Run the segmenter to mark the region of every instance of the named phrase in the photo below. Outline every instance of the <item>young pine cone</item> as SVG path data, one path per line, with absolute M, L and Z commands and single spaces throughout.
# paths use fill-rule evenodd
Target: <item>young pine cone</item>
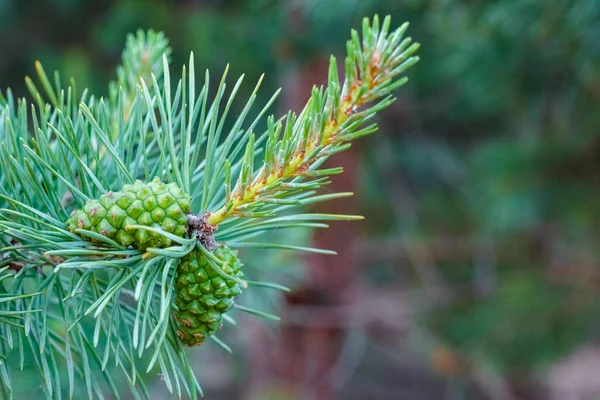
M 186 346 L 195 346 L 200 344 L 209 336 L 221 327 L 223 319 L 222 315 L 234 306 L 233 298 L 240 293 L 242 289 L 239 284 L 232 280 L 223 278 L 210 264 L 200 250 L 195 249 L 183 258 L 178 266 L 175 288 L 177 292 L 175 318 L 178 324 L 178 335 Z M 244 275 L 241 270 L 242 264 L 238 258 L 237 252 L 221 244 L 213 253 L 222 262 L 221 267 L 225 274 L 242 279 Z
M 146 230 L 131 228 L 130 225 L 141 225 L 158 228 L 183 238 L 187 231 L 187 215 L 190 211 L 191 197 L 174 183 L 165 184 L 157 178 L 147 184 L 139 180 L 132 184 L 125 184 L 120 192 L 109 192 L 98 199 L 89 200 L 82 209 L 74 211 L 67 223 L 67 229 L 75 233 L 76 228 L 92 231 L 103 235 L 124 246 L 132 246 L 142 251 L 149 247 L 165 248 L 171 245 L 172 241 L 163 235 Z

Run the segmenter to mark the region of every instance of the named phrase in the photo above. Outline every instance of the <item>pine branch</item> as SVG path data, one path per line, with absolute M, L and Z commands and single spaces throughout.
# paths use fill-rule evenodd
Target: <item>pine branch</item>
M 363 127 L 364 123 L 372 119 L 375 113 L 390 105 L 394 100 L 389 94 L 407 81 L 407 78 L 397 78 L 420 59 L 414 54 L 419 47 L 419 43 L 412 43 L 410 38 L 402 39 L 408 23 L 388 35 L 391 19 L 386 17 L 380 29 L 377 15 L 371 24 L 367 18 L 363 24 L 363 39 L 361 44 L 357 31 L 352 31 L 352 38 L 347 45 L 348 53 L 345 64 L 346 79 L 341 87 L 335 58 L 331 57 L 327 89 L 314 87 L 311 97 L 300 116 L 289 114 L 284 123 L 275 123 L 274 118 L 270 119 L 263 166 L 255 172 L 253 166 L 255 149 L 254 136 L 248 141 L 238 181 L 232 190 L 226 173 L 226 203 L 207 220 L 214 226 L 234 216 L 241 217 L 258 215 L 252 209 L 259 209 L 266 204 L 291 204 L 304 205 L 306 201 L 285 199 L 307 187 L 298 180 L 323 177 L 343 172 L 341 168 L 319 169 L 323 162 L 332 155 L 347 149 L 350 145 L 349 141 L 376 131 L 376 123 Z M 307 183 L 317 189 L 323 184 L 320 178 Z M 368 105 L 378 100 L 376 105 Z
M 351 140 L 375 131 L 375 125 L 362 126 L 393 101 L 389 94 L 407 80 L 398 76 L 419 59 L 412 55 L 419 46 L 402 37 L 407 25 L 388 35 L 389 17 L 381 25 L 376 17 L 371 24 L 365 19 L 362 44 L 355 31 L 348 45 L 344 85 L 339 85 L 336 62 L 332 58 L 327 89 L 316 89 L 302 113 L 277 120 L 270 116 L 266 133 L 256 135 L 255 128 L 278 96 L 278 91 L 251 117 L 262 78 L 228 131 L 224 127 L 244 76 L 227 90 L 227 68 L 219 81 L 212 101 L 208 99 L 213 90 L 208 71 L 198 93 L 193 54 L 178 83 L 171 80 L 166 39 L 160 34 L 140 34 L 129 37 L 117 81 L 111 85 L 109 101 L 83 92 L 78 96 L 74 81 L 64 89 L 57 73 L 52 84 L 40 64 L 36 66 L 42 92 L 28 79 L 35 107 L 9 93 L 0 94 L 0 281 L 11 278 L 11 288 L 0 294 L 0 339 L 0 389 L 8 399 L 11 392 L 9 368 L 1 359 L 17 347 L 20 366 L 29 358 L 40 374 L 47 397 L 61 397 L 65 386 L 71 398 L 79 382 L 84 382 L 87 397 L 101 396 L 99 381 L 104 381 L 116 398 L 120 394 L 111 375 L 118 372 L 136 398 L 150 397 L 141 377 L 153 368 L 160 369 L 170 392 L 195 398 L 201 391 L 182 346 L 172 314 L 178 264 L 199 246 L 195 237 L 180 237 L 157 227 L 140 224 L 127 226 L 168 238 L 173 246 L 141 250 L 86 228 L 69 231 L 65 225 L 71 211 L 139 179 L 148 183 L 155 177 L 176 185 L 192 197 L 191 207 L 195 214 L 217 209 L 208 218 L 211 225 L 220 225 L 214 237 L 234 247 L 274 248 L 330 254 L 327 250 L 271 242 L 254 242 L 256 237 L 275 230 L 327 228 L 323 221 L 361 219 L 356 216 L 301 213 L 297 207 L 346 197 L 351 193 L 319 194 L 317 190 L 328 183 L 328 177 L 342 169 L 319 169 L 327 158 L 348 148 Z M 280 284 L 242 280 L 224 272 L 220 276 L 244 285 L 285 289 Z M 273 319 L 270 314 L 241 305 L 238 310 Z M 218 268 L 220 260 L 201 247 L 213 268 Z M 69 384 L 61 386 L 61 370 L 66 370 Z M 265 162 L 255 170 L 254 161 L 260 154 Z M 228 349 L 221 340 L 211 335 L 214 342 Z

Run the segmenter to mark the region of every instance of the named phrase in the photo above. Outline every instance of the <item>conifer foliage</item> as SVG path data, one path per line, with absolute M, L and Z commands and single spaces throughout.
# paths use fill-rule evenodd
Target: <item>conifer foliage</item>
M 51 79 L 38 62 L 36 82 L 26 78 L 33 102 L 15 98 L 9 90 L 0 94 L 0 379 L 1 398 L 12 398 L 11 369 L 23 368 L 25 357 L 34 360 L 47 398 L 72 398 L 80 382 L 89 398 L 101 398 L 104 385 L 118 398 L 117 380 L 126 382 L 135 398 L 150 397 L 142 379 L 143 373 L 159 369 L 169 390 L 177 396 L 197 397 L 202 392 L 183 348 L 209 340 L 230 350 L 216 335 L 223 322 L 233 322 L 233 309 L 273 319 L 278 317 L 235 303 L 235 296 L 255 285 L 287 290 L 279 284 L 246 280 L 235 247 L 283 248 L 329 253 L 325 250 L 255 240 L 264 232 L 299 227 L 324 228 L 323 221 L 360 219 L 356 216 L 302 213 L 303 205 L 342 198 L 350 193 L 321 194 L 318 190 L 329 182 L 329 176 L 343 172 L 341 168 L 320 168 L 327 158 L 348 148 L 353 139 L 375 132 L 374 114 L 394 102 L 391 93 L 408 80 L 402 74 L 419 60 L 414 54 L 419 45 L 404 37 L 408 24 L 390 32 L 390 19 L 364 19 L 361 36 L 354 30 L 348 43 L 344 82 L 339 81 L 337 61 L 332 57 L 327 87 L 315 87 L 303 111 L 280 118 L 268 117 L 266 132 L 254 132 L 279 93 L 257 110 L 255 102 L 260 80 L 240 114 L 232 117 L 229 112 L 243 79 L 242 75 L 228 91 L 227 70 L 215 84 L 207 71 L 201 83 L 195 72 L 193 53 L 176 83 L 171 79 L 168 42 L 162 34 L 141 32 L 128 38 L 117 80 L 110 85 L 108 98 L 97 97 L 72 82 L 65 86 L 57 73 Z

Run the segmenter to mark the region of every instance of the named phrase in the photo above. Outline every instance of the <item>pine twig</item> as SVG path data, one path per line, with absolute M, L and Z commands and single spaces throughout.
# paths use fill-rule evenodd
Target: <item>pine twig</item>
M 386 17 L 380 29 L 379 19 L 376 15 L 372 23 L 366 18 L 363 23 L 363 39 L 361 44 L 357 31 L 352 31 L 352 38 L 347 45 L 348 53 L 345 64 L 346 77 L 344 85 L 340 87 L 335 57 L 331 57 L 327 89 L 314 87 L 311 98 L 300 115 L 289 114 L 284 124 L 275 123 L 273 118 L 269 119 L 268 138 L 263 166 L 257 171 L 253 171 L 254 151 L 254 139 L 249 140 L 238 180 L 233 192 L 227 187 L 227 201 L 222 207 L 208 217 L 208 222 L 215 226 L 232 217 L 260 216 L 248 211 L 266 203 L 283 202 L 282 198 L 294 192 L 296 181 L 308 178 L 321 177 L 343 172 L 341 168 L 318 170 L 319 166 L 330 156 L 347 149 L 350 145 L 349 141 L 376 131 L 376 125 L 362 126 L 378 111 L 390 105 L 394 100 L 389 94 L 407 81 L 406 77 L 397 79 L 405 70 L 418 62 L 419 58 L 413 55 L 419 47 L 418 43 L 411 43 L 411 38 L 401 39 L 408 26 L 406 23 L 389 35 L 390 18 Z M 367 105 L 382 98 L 378 103 L 372 106 Z M 283 130 L 283 136 L 280 141 L 280 134 Z

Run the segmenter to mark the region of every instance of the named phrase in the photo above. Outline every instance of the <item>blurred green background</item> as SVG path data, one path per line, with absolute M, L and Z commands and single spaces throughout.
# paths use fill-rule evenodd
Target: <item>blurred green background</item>
M 379 116 L 380 132 L 355 144 L 352 151 L 335 160 L 347 173 L 335 178 L 331 190 L 356 191 L 354 199 L 319 210 L 366 214 L 365 222 L 332 224 L 329 230 L 297 239 L 337 250 L 340 256 L 295 257 L 292 253 L 251 253 L 248 262 L 257 271 L 296 288 L 290 296 L 265 298 L 283 315 L 282 326 L 264 325 L 250 319 L 225 336 L 237 348 L 233 357 L 209 345 L 194 352 L 195 363 L 208 399 L 600 399 L 600 380 L 591 371 L 600 369 L 600 270 L 597 241 L 600 225 L 600 2 L 596 0 L 505 0 L 501 1 L 455 0 L 147 0 L 0 0 L 0 88 L 11 87 L 16 94 L 27 95 L 23 77 L 34 73 L 35 59 L 102 96 L 114 74 L 127 33 L 150 28 L 164 31 L 173 46 L 172 64 L 179 68 L 194 50 L 197 67 L 218 76 L 229 62 L 231 76 L 247 74 L 242 90 L 247 96 L 262 73 L 267 73 L 261 92 L 263 104 L 279 86 L 284 89 L 274 111 L 280 115 L 291 109 L 299 112 L 313 85 L 325 82 L 329 54 L 343 56 L 350 28 L 358 28 L 363 16 L 392 14 L 394 24 L 411 21 L 408 34 L 421 43 L 421 62 L 409 72 L 410 82 L 397 93 L 398 101 Z M 168 398 L 159 376 L 150 376 L 156 398 Z

